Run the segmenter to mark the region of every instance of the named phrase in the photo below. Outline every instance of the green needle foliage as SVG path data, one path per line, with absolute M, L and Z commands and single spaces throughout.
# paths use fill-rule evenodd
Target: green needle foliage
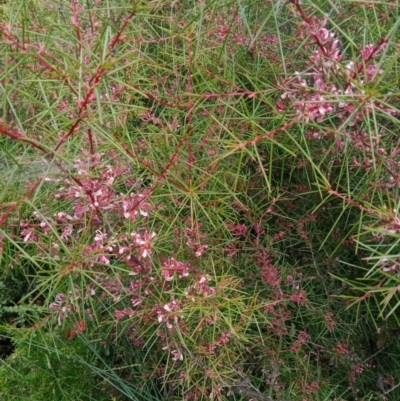
M 398 400 L 400 395 L 399 337 L 400 241 L 399 198 L 400 170 L 399 133 L 399 5 L 395 2 L 224 0 L 185 1 L 21 0 L 0 3 L 0 327 L 0 395 L 5 401 L 18 400 L 300 400 Z

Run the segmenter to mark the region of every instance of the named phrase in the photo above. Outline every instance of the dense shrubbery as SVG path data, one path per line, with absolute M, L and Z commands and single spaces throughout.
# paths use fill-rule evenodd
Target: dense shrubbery
M 21 0 L 2 7 L 0 158 L 0 261 L 6 289 L 0 297 L 1 336 L 14 341 L 14 352 L 8 343 L 0 369 L 0 393 L 4 400 L 147 400 L 204 399 L 227 400 L 349 400 L 398 399 L 400 390 L 398 294 L 400 280 L 398 199 L 400 178 L 398 75 L 399 33 L 398 7 L 393 3 L 329 1 L 172 1 L 61 1 Z

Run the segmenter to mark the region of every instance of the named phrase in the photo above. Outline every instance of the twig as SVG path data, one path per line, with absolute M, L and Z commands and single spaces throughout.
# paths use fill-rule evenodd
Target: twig
M 384 395 L 388 394 L 400 386 L 400 381 L 399 383 L 395 385 L 388 390 L 383 393 Z

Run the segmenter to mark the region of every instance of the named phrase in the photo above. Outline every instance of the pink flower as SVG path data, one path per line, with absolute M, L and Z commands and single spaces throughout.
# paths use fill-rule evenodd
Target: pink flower
M 164 323 L 168 329 L 173 329 L 173 323 L 178 324 L 179 320 L 183 318 L 182 312 L 180 307 L 177 301 L 173 297 L 172 301 L 166 304 L 162 307 L 157 307 L 156 310 L 157 315 L 157 319 L 159 323 Z
M 161 268 L 161 273 L 166 281 L 172 281 L 176 273 L 179 278 L 187 277 L 189 274 L 189 270 L 190 266 L 189 263 L 185 262 L 181 262 L 174 259 L 175 258 L 170 258 L 164 262 Z
M 226 225 L 229 230 L 234 234 L 232 235 L 241 236 L 245 236 L 246 233 L 248 228 L 246 225 L 242 224 L 235 224 L 231 222 L 228 222 Z
M 196 257 L 199 258 L 204 252 L 208 247 L 208 245 L 199 245 L 197 242 L 189 240 L 186 243 L 187 246 L 193 250 Z
M 277 268 L 273 264 L 270 256 L 267 252 L 263 251 L 258 255 L 257 259 L 257 263 L 261 268 L 261 277 L 264 282 L 273 287 L 279 286 L 281 280 Z
M 147 229 L 143 235 L 135 232 L 130 233 L 136 246 L 139 247 L 141 254 L 142 257 L 145 258 L 151 255 L 152 251 L 151 247 L 154 239 L 156 235 L 154 232 L 150 234 L 149 235 Z
M 374 45 L 371 44 L 367 45 L 366 45 L 364 49 L 359 52 L 364 60 L 368 60 L 371 56 L 373 53 L 375 49 Z
M 291 295 L 290 300 L 298 305 L 305 304 L 307 303 L 307 298 L 306 294 L 304 290 L 301 290 L 299 293 L 295 293 Z
M 98 243 L 102 244 L 106 241 L 107 237 L 107 233 L 103 233 L 99 230 L 96 231 L 96 236 L 94 237 L 94 241 Z
M 183 355 L 180 351 L 176 350 L 172 350 L 174 351 L 171 351 L 171 353 L 173 356 L 172 360 L 175 361 L 179 360 L 183 360 Z
M 326 313 L 324 317 L 325 319 L 327 329 L 331 332 L 333 331 L 336 324 L 334 320 L 333 319 L 334 313 L 329 311 L 329 312 Z
M 348 346 L 345 344 L 339 341 L 334 349 L 334 351 L 339 355 L 344 355 L 349 354 Z
M 33 230 L 34 229 L 27 228 L 22 230 L 21 231 L 21 235 L 24 236 L 23 241 L 26 242 L 37 242 L 37 237 Z
M 307 344 L 308 340 L 309 340 L 310 336 L 306 331 L 300 331 L 298 335 L 298 339 L 292 343 L 292 344 L 290 348 L 291 351 L 298 352 L 303 345 Z
M 117 320 L 119 320 L 125 317 L 129 317 L 133 315 L 133 311 L 130 309 L 125 309 L 121 310 L 115 310 L 114 315 Z

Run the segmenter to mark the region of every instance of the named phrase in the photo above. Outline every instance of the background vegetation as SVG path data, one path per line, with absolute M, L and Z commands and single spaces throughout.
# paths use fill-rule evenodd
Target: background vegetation
M 399 129 L 399 2 L 320 0 L 316 1 L 206 0 L 201 1 L 19 0 L 0 4 L 0 267 L 0 394 L 3 400 L 294 400 L 398 400 L 400 396 L 399 336 L 400 240 L 399 199 L 400 170 Z

